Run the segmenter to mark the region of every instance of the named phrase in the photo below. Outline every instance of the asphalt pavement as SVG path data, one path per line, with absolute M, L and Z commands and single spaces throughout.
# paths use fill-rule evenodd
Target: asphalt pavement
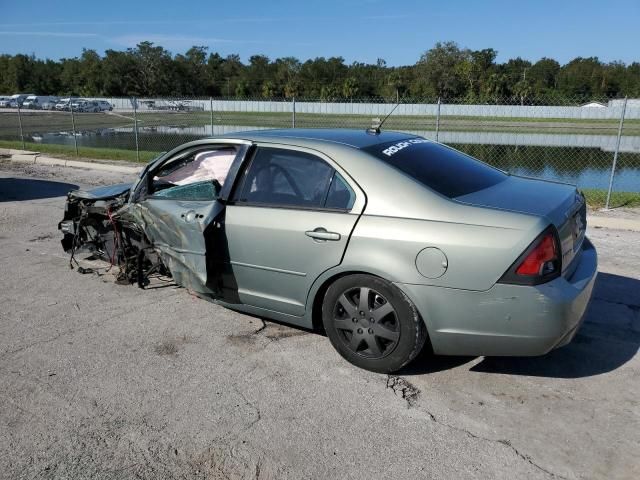
M 157 280 L 146 290 L 114 283 L 114 270 L 82 275 L 70 268 L 68 256 L 61 250 L 57 222 L 62 218 L 65 194 L 71 187 L 126 182 L 127 174 L 47 166 L 0 163 L 0 428 L 0 478 L 115 478 L 387 479 L 640 478 L 640 232 L 591 227 L 588 232 L 600 255 L 600 273 L 584 326 L 571 344 L 539 358 L 436 357 L 425 354 L 396 377 L 359 370 L 343 360 L 322 335 L 237 313 L 195 297 L 170 282 Z

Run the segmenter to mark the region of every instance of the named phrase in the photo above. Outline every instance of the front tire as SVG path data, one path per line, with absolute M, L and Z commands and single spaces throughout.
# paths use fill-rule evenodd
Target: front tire
M 427 337 L 426 328 L 414 305 L 398 287 L 378 277 L 364 274 L 356 274 L 339 278 L 328 288 L 323 301 L 322 312 L 323 324 L 330 341 L 339 354 L 351 363 L 361 368 L 381 373 L 391 373 L 400 369 L 414 359 L 422 349 Z

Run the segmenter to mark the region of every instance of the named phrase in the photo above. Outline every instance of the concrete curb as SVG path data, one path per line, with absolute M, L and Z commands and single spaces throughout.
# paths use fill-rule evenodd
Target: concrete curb
M 12 162 L 43 165 L 50 166 L 58 166 L 106 171 L 118 173 L 133 174 L 139 174 L 143 167 L 133 167 L 121 165 L 115 165 L 96 162 L 90 162 L 62 159 L 40 155 L 40 152 L 35 152 L 11 149 L 0 149 L 0 154 L 4 154 L 9 156 Z
M 640 232 L 640 219 L 633 219 L 614 217 L 593 216 L 589 215 L 587 218 L 587 223 L 590 228 L 602 228 L 618 230 L 625 230 L 637 232 Z

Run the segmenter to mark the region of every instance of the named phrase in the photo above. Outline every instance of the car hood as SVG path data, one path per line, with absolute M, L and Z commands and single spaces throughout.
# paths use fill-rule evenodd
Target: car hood
M 497 208 L 514 212 L 546 217 L 559 228 L 564 224 L 568 216 L 575 208 L 575 203 L 583 202 L 575 186 L 559 183 L 510 175 L 507 179 L 488 188 L 455 198 L 456 201 L 483 207 Z
M 90 200 L 110 199 L 121 195 L 127 192 L 131 189 L 132 183 L 123 183 L 107 186 L 103 186 L 86 190 L 76 190 L 69 193 L 76 198 L 92 199 Z

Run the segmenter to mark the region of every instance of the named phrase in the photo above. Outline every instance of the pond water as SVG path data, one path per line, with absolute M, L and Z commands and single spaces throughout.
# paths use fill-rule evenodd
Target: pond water
M 617 137 L 610 135 L 551 134 L 487 132 L 441 131 L 438 135 L 438 140 L 461 150 L 500 168 L 516 174 L 557 180 L 578 185 L 583 188 L 607 189 Z M 168 150 L 187 141 L 213 135 L 222 135 L 234 132 L 261 129 L 266 127 L 225 125 L 189 127 L 169 126 L 141 127 L 138 134 L 140 150 L 157 152 Z M 640 136 L 622 136 L 614 183 L 614 190 L 640 192 Z M 126 149 L 135 150 L 135 138 L 132 127 L 119 128 L 104 128 L 79 132 L 75 135 L 79 146 Z M 56 132 L 36 135 L 25 140 L 57 144 L 73 145 L 74 141 L 72 132 Z M 410 131 L 430 139 L 435 139 L 435 131 Z

